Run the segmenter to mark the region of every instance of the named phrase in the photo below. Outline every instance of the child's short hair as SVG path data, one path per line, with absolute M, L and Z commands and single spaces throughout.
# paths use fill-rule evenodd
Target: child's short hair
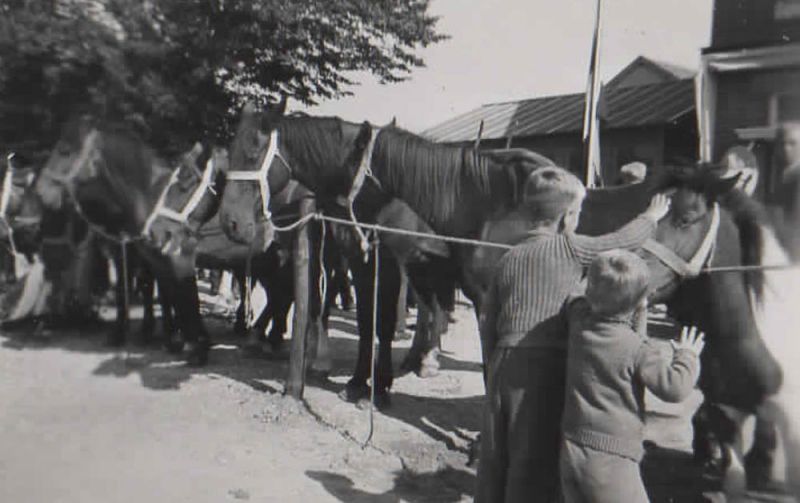
M 523 192 L 523 203 L 528 209 L 536 220 L 542 222 L 553 222 L 563 217 L 572 206 L 582 201 L 586 194 L 586 189 L 577 177 L 563 168 L 552 166 L 540 168 L 532 173 L 527 180 Z
M 605 316 L 623 314 L 633 311 L 648 293 L 650 275 L 646 262 L 635 254 L 629 251 L 617 249 L 601 253 L 591 264 L 588 271 L 588 281 L 586 293 L 586 298 L 594 313 Z

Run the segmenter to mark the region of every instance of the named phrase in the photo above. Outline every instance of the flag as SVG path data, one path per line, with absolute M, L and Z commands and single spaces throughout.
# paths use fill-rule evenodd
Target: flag
M 598 111 L 602 86 L 599 73 L 600 54 L 601 18 L 601 0 L 597 0 L 596 20 L 595 25 L 586 94 L 583 127 L 583 143 L 585 182 L 587 187 L 593 187 L 602 185 L 601 172 L 599 125 L 599 116 Z

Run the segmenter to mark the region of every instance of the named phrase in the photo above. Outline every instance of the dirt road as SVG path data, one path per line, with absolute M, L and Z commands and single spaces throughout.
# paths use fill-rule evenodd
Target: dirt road
M 349 313 L 336 314 L 332 322 L 334 373 L 328 381 L 309 381 L 304 405 L 281 396 L 287 362 L 244 359 L 226 321 L 208 318 L 216 344 L 208 368 L 190 369 L 157 348 L 129 347 L 125 353 L 103 347 L 103 331 L 56 333 L 44 342 L 22 332 L 0 335 L 0 502 L 220 502 L 224 501 L 303 502 L 470 502 L 475 480 L 474 470 L 466 466 L 466 447 L 479 428 L 480 401 L 483 389 L 474 316 L 463 306 L 455 312 L 457 320 L 444 339 L 441 376 L 424 380 L 409 374 L 396 380 L 391 410 L 376 414 L 374 441 L 365 450 L 360 445 L 368 434 L 368 414 L 335 396 L 351 371 L 356 349 L 354 321 Z M 717 482 L 702 480 L 689 459 L 689 416 L 699 402 L 699 394 L 679 407 L 654 403 L 648 435 L 663 448 L 650 454 L 644 472 L 654 501 L 701 501 L 701 494 L 712 490 Z M 410 342 L 396 342 L 395 363 L 399 364 Z

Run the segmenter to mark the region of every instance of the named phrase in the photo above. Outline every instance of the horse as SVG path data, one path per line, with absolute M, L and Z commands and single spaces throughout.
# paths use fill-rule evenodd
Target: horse
M 53 150 L 36 183 L 36 191 L 46 208 L 59 211 L 71 204 L 75 211 L 98 232 L 108 235 L 120 244 L 120 256 L 130 247 L 138 252 L 146 262 L 158 280 L 160 297 L 163 303 L 174 308 L 177 327 L 185 341 L 176 337 L 177 330 L 166 343 L 168 351 L 181 352 L 186 341 L 188 348 L 187 362 L 191 365 L 206 365 L 210 346 L 210 337 L 200 316 L 198 295 L 193 256 L 181 254 L 164 254 L 143 239 L 142 231 L 157 203 L 158 195 L 170 179 L 173 170 L 149 148 L 145 146 L 137 134 L 124 126 L 96 124 L 92 119 L 83 118 L 66 126 L 65 132 Z M 108 341 L 118 346 L 124 339 L 116 335 Z
M 268 296 L 268 303 L 253 325 L 246 347 L 249 354 L 260 354 L 263 335 L 268 323 L 273 321 L 267 340 L 275 353 L 280 350 L 287 325 L 286 319 L 293 300 L 293 276 L 289 255 L 290 250 L 285 237 L 278 234 L 275 241 L 265 252 L 231 241 L 222 231 L 217 212 L 225 182 L 227 150 L 214 148 L 204 168 L 200 169 L 203 147 L 199 142 L 182 161 L 169 184 L 164 187 L 160 201 L 145 228 L 151 242 L 160 249 L 180 253 L 194 253 L 198 267 L 215 270 L 232 269 L 241 289 L 244 290 L 248 259 L 252 278 L 263 286 Z M 297 204 L 301 198 L 309 196 L 308 192 L 293 187 L 275 197 L 282 210 L 276 213 L 276 219 L 283 219 L 297 212 Z M 245 328 L 245 291 L 241 293 L 242 302 L 237 310 L 234 332 L 243 332 Z
M 269 193 L 280 190 L 292 177 L 314 192 L 322 208 L 329 212 L 337 211 L 336 196 L 350 196 L 348 204 L 356 206 L 350 217 L 376 222 L 379 213 L 394 199 L 402 200 L 423 218 L 404 222 L 406 226 L 425 228 L 428 233 L 445 228 L 457 236 L 476 239 L 487 216 L 506 210 L 518 200 L 520 183 L 530 171 L 540 166 L 540 160 L 518 155 L 501 161 L 465 148 L 430 149 L 428 142 L 411 145 L 414 156 L 386 168 L 398 173 L 406 168 L 413 183 L 398 191 L 386 186 L 399 181 L 400 175 L 382 179 L 379 164 L 386 159 L 387 135 L 391 136 L 398 130 L 390 126 L 377 131 L 374 148 L 368 148 L 373 134 L 370 124 L 349 123 L 336 118 L 284 117 L 282 107 L 269 107 L 261 113 L 248 105 L 243 111 L 238 130 L 231 147 L 230 171 L 238 173 L 235 180 L 229 175 L 220 211 L 224 228 L 232 239 L 247 242 L 262 218 Z M 472 278 L 459 269 L 469 251 L 468 247 L 449 247 L 438 241 L 404 237 L 394 239 L 411 243 L 420 252 L 405 256 L 412 260 L 404 264 L 421 301 L 431 306 L 448 307 L 457 281 L 477 303 L 478 289 L 473 286 Z M 380 289 L 379 298 L 377 397 L 386 403 L 393 378 L 391 363 L 391 342 L 395 327 L 397 294 L 400 280 L 399 267 L 388 253 L 383 253 L 378 269 Z M 354 375 L 345 388 L 346 398 L 357 401 L 366 396 L 371 357 L 370 330 L 372 323 L 372 258 L 351 261 L 356 289 L 360 341 L 358 359 Z M 422 198 L 430 208 L 415 208 Z M 353 191 L 353 178 L 360 179 L 357 189 Z M 365 167 L 372 162 L 372 175 Z M 414 190 L 419 194 L 416 199 L 410 194 Z M 432 218 L 431 211 L 443 218 Z

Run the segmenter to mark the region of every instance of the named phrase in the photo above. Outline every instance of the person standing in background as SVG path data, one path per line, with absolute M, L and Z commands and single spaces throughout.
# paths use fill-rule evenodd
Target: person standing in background
M 641 162 L 632 162 L 621 166 L 618 185 L 629 185 L 643 182 L 647 175 L 647 165 Z
M 721 164 L 726 170 L 723 176 L 729 178 L 739 175 L 740 177 L 736 185 L 737 189 L 741 190 L 752 197 L 756 190 L 759 179 L 759 171 L 757 159 L 753 152 L 746 147 L 739 145 L 731 147 L 727 150 L 722 159 Z
M 779 208 L 783 242 L 790 252 L 794 261 L 800 258 L 800 122 L 788 122 L 781 125 L 776 140 L 777 153 L 780 170 L 782 177 L 777 192 L 777 203 Z

